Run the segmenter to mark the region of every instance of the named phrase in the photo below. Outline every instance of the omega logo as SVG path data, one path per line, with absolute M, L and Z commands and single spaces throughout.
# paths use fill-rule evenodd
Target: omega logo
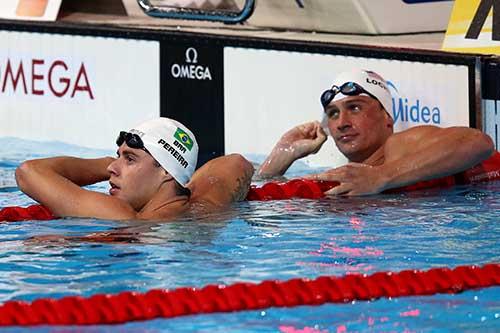
M 186 50 L 185 55 L 186 63 L 192 63 L 196 64 L 197 62 L 198 54 L 196 49 L 192 47 L 191 47 Z
M 9 91 L 14 94 L 20 94 L 38 96 L 53 96 L 59 98 L 74 98 L 78 95 L 91 100 L 95 100 L 92 84 L 94 78 L 88 74 L 87 67 L 83 61 L 78 65 L 76 62 L 61 60 L 63 59 L 50 60 L 40 57 L 28 59 L 18 59 L 14 57 L 0 60 L 0 95 Z
M 171 74 L 175 79 L 181 78 L 199 80 L 212 80 L 211 72 L 209 68 L 201 65 L 197 65 L 198 61 L 198 51 L 193 47 L 188 47 L 185 52 L 185 64 L 181 64 L 174 63 L 171 68 Z

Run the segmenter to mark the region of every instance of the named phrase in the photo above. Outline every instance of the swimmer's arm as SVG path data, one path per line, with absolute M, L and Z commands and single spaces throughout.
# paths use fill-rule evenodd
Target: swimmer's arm
M 195 172 L 188 186 L 192 190 L 191 202 L 195 202 L 208 203 L 217 206 L 222 206 L 233 202 L 245 200 L 254 171 L 253 166 L 242 156 L 238 154 L 232 154 L 214 159 L 208 162 Z
M 284 134 L 276 144 L 270 154 L 262 164 L 258 171 L 258 175 L 264 178 L 268 178 L 283 175 L 288 169 L 294 161 L 309 155 L 317 153 L 327 138 L 319 122 L 315 121 L 296 126 Z
M 115 219 L 131 219 L 136 217 L 136 212 L 131 206 L 124 202 L 108 195 L 87 190 L 80 187 L 109 179 L 109 174 L 106 167 L 114 160 L 110 157 L 97 159 L 84 159 L 68 157 L 57 157 L 44 159 L 32 160 L 22 163 L 16 170 L 16 180 L 20 189 L 29 196 L 48 208 L 55 215 L 61 217 L 69 216 L 78 217 L 89 217 Z
M 264 178 L 271 178 L 277 176 L 282 176 L 289 168 L 296 159 L 297 159 L 291 151 L 291 150 L 279 146 L 275 146 L 271 153 L 261 165 L 258 171 L 258 175 Z
M 80 186 L 84 186 L 107 180 L 109 179 L 110 175 L 106 168 L 114 161 L 114 158 L 108 157 L 93 159 L 86 159 L 67 156 L 62 156 L 60 157 L 56 157 L 31 160 L 22 163 L 16 172 L 16 177 L 19 172 L 19 176 L 28 177 L 44 176 L 36 173 L 33 175 L 27 172 L 22 172 L 26 169 L 34 169 L 40 173 L 51 171 L 59 175 Z M 39 179 L 32 179 L 36 182 Z
M 481 162 L 490 156 L 494 150 L 493 142 L 489 136 L 476 129 L 464 127 L 457 127 L 441 128 L 433 126 L 419 126 L 391 136 L 386 143 L 384 150 L 385 158 L 384 164 L 378 167 L 382 181 L 382 190 L 409 185 L 421 181 L 439 178 L 463 171 Z

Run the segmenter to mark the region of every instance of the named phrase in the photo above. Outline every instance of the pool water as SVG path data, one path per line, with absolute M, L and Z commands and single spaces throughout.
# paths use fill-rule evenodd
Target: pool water
M 128 290 L 143 292 L 157 288 L 174 288 L 184 286 L 202 287 L 208 284 L 226 284 L 301 277 L 313 278 L 324 275 L 342 276 L 348 273 L 372 273 L 380 271 L 394 271 L 500 262 L 500 229 L 498 222 L 500 207 L 500 182 L 393 195 L 315 200 L 295 200 L 239 203 L 224 211 L 180 218 L 170 223 L 144 223 L 72 218 L 50 221 L 0 222 L 0 302 L 11 300 L 32 300 L 42 297 L 58 298 L 69 295 L 90 296 L 97 293 L 115 293 Z M 170 319 L 161 319 L 110 326 L 10 328 L 1 330 L 8 332 L 27 330 L 39 332 L 55 331 L 74 332 L 171 332 L 383 332 L 500 332 L 500 287 L 465 292 L 461 294 L 398 298 L 290 308 L 271 308 L 257 311 L 189 316 Z M 14 205 L 25 206 L 34 202 L 18 190 L 13 177 L 15 168 L 24 158 L 63 154 L 92 157 L 104 153 L 55 143 L 45 145 L 4 138 L 0 142 L 11 140 L 8 151 L 0 151 L 0 207 Z M 116 243 L 91 242 L 83 237 L 92 234 L 97 237 L 103 233 L 115 235 Z M 106 192 L 107 184 L 101 183 L 92 188 Z M 303 174 L 303 170 L 293 169 L 293 176 Z

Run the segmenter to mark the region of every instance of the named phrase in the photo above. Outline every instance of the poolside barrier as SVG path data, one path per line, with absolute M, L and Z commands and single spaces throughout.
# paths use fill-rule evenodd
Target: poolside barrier
M 500 264 L 493 263 L 482 266 L 461 266 L 454 269 L 444 268 L 433 268 L 426 271 L 407 270 L 395 273 L 391 272 L 379 272 L 369 275 L 352 274 L 341 277 L 322 276 L 313 280 L 296 278 L 286 281 L 274 281 L 268 280 L 257 284 L 249 283 L 238 283 L 231 285 L 209 285 L 199 289 L 185 287 L 172 290 L 152 290 L 145 293 L 125 292 L 113 295 L 107 294 L 99 294 L 86 298 L 75 296 L 70 296 L 59 299 L 38 299 L 30 303 L 22 301 L 9 301 L 0 306 L 0 326 L 57 325 L 83 325 L 116 324 L 158 318 L 169 318 L 187 315 L 262 309 L 272 307 L 289 307 L 307 305 L 320 305 L 326 303 L 345 303 L 357 300 L 372 300 L 384 297 L 393 297 L 427 295 L 442 293 L 458 293 L 467 290 L 500 285 Z

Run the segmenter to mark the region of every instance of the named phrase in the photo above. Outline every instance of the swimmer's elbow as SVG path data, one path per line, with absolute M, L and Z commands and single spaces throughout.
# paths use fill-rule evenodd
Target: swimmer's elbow
M 475 134 L 474 141 L 475 142 L 474 149 L 479 154 L 485 159 L 489 157 L 494 153 L 495 149 L 494 143 L 490 136 L 478 130 L 477 130 Z
M 478 163 L 492 155 L 495 149 L 493 141 L 490 136 L 477 129 L 465 127 L 450 127 L 452 128 L 444 129 L 448 133 L 454 133 L 450 136 L 454 142 L 454 147 L 456 147 L 456 151 L 475 161 Z
M 34 171 L 34 165 L 33 161 L 26 161 L 22 163 L 16 168 L 15 175 L 15 177 L 17 185 L 21 191 L 25 192 L 27 189 L 29 185 L 29 181 L 30 175 L 32 175 Z
M 489 157 L 490 156 L 495 152 L 495 145 L 492 139 L 489 135 L 484 134 L 485 138 L 485 146 Z
M 252 177 L 255 170 L 252 164 L 244 157 L 240 154 L 234 153 L 229 155 L 228 155 L 234 167 L 239 170 L 242 170 L 244 174 L 249 176 L 250 178 Z
M 245 158 L 239 154 L 232 154 L 228 156 L 231 159 L 232 163 L 233 176 L 235 177 L 228 187 L 232 189 L 230 192 L 230 196 L 221 201 L 227 203 L 241 201 L 245 199 L 249 190 L 251 181 L 255 170 L 252 164 Z

